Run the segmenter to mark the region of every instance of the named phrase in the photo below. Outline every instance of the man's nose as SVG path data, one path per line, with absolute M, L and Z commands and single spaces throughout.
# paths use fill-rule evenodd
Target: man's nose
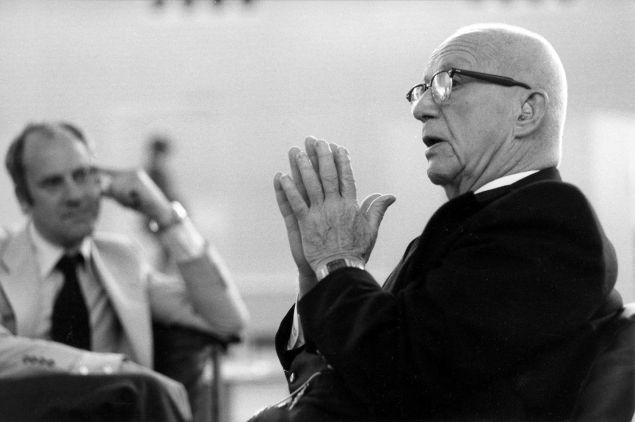
M 438 106 L 434 101 L 429 88 L 421 96 L 412 106 L 411 111 L 414 118 L 422 122 L 422 123 L 426 123 L 430 118 L 435 118 L 438 112 Z
M 80 184 L 75 181 L 71 179 L 71 180 L 66 181 L 65 186 L 65 196 L 67 200 L 78 200 L 82 198 L 85 194 L 86 189 L 84 185 Z

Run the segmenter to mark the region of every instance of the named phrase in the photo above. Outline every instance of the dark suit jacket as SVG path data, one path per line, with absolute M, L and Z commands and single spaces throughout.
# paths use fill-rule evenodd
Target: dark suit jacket
M 565 419 L 570 412 L 574 393 L 581 380 L 576 376 L 591 360 L 584 348 L 599 327 L 621 310 L 621 297 L 613 290 L 617 269 L 615 254 L 586 198 L 576 187 L 562 182 L 556 169 L 543 170 L 508 186 L 478 194 L 469 192 L 447 202 L 432 216 L 421 235 L 410 243 L 402 260 L 382 287 L 364 270 L 343 268 L 327 277 L 299 301 L 298 308 L 307 343 L 301 350 L 285 351 L 292 314 L 286 316 L 277 335 L 277 350 L 293 387 L 307 378 L 305 373 L 327 363 L 334 368 L 322 384 L 336 384 L 336 390 L 317 386 L 306 394 L 327 411 L 333 411 L 328 398 L 335 390 L 339 401 L 350 403 L 350 415 L 369 410 L 361 419 L 379 418 L 417 420 L 526 420 Z M 347 409 L 340 404 L 334 414 L 347 415 Z

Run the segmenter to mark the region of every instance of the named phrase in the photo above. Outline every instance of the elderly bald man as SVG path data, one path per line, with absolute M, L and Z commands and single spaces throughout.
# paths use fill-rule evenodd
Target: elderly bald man
M 552 46 L 541 36 L 517 27 L 492 24 L 464 27 L 441 44 L 431 55 L 422 80 L 406 94 L 414 116 L 421 124 L 430 181 L 443 187 L 449 199 L 429 220 L 422 234 L 411 242 L 398 265 L 382 286 L 364 269 L 385 210 L 396 200 L 393 196 L 374 194 L 358 205 L 349 155 L 345 148 L 309 137 L 305 152 L 295 147 L 290 151 L 291 175 L 277 174 L 274 181 L 277 198 L 287 228 L 291 250 L 300 274 L 300 298 L 282 322 L 275 342 L 293 394 L 286 402 L 263 411 L 255 420 L 327 421 L 332 420 L 567 420 L 588 359 L 585 352 L 597 325 L 619 312 L 623 303 L 614 288 L 617 266 L 614 251 L 585 196 L 574 186 L 562 181 L 557 169 L 567 101 L 566 79 L 562 64 Z

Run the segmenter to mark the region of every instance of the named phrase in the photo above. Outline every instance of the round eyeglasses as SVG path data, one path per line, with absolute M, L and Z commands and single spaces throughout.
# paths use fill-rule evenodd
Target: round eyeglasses
M 416 103 L 430 87 L 434 101 L 439 104 L 447 102 L 450 97 L 454 83 L 454 75 L 461 75 L 503 86 L 520 86 L 527 89 L 531 89 L 531 86 L 508 77 L 473 71 L 455 68 L 451 68 L 448 70 L 440 71 L 433 75 L 429 84 L 425 83 L 416 85 L 407 92 L 406 98 L 410 104 Z

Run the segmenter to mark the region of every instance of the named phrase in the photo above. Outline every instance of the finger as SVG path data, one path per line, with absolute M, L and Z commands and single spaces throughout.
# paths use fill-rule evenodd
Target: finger
M 298 220 L 292 210 L 281 183 L 280 180 L 281 173 L 277 173 L 273 180 L 273 186 L 276 193 L 276 201 L 280 210 L 284 224 L 287 229 L 287 235 L 290 241 L 294 233 L 300 233 L 300 228 L 298 225 Z
M 363 214 L 367 213 L 370 206 L 374 200 L 381 196 L 381 194 L 377 193 L 373 194 L 372 194 L 365 198 L 360 208 L 360 212 Z
M 299 192 L 302 196 L 306 203 L 309 204 L 309 199 L 298 167 L 296 161 L 296 155 L 301 151 L 298 147 L 294 147 L 289 150 L 288 156 L 291 174 L 294 181 Z
M 288 174 L 284 174 L 279 177 L 280 184 L 286 196 L 289 205 L 294 215 L 299 219 L 303 218 L 307 214 L 308 210 L 307 205 L 297 189 L 294 181 Z
M 330 196 L 339 195 L 339 181 L 334 161 L 333 153 L 330 148 L 327 142 L 323 140 L 318 140 L 315 145 L 315 149 L 318 157 L 320 179 L 324 194 L 325 199 Z
M 292 236 L 296 233 L 299 235 L 299 225 L 287 198 L 280 180 L 282 173 L 277 173 L 274 177 L 274 188 L 279 209 L 284 220 L 290 240 Z
M 318 175 L 313 167 L 311 162 L 307 155 L 304 151 L 298 151 L 295 158 L 296 165 L 300 173 L 302 183 L 306 189 L 309 205 L 317 205 L 322 203 L 324 198 L 323 188 Z
M 288 201 L 280 180 L 282 173 L 278 172 L 274 177 L 274 189 L 278 206 L 282 216 L 285 218 L 290 215 L 294 217 L 293 211 Z
M 336 152 L 341 147 L 337 144 L 332 142 L 329 142 L 329 147 L 334 157 L 334 160 L 336 160 L 335 156 Z M 337 162 L 335 161 L 336 164 L 335 167 L 337 173 L 338 181 L 338 189 L 339 187 L 341 193 L 341 183 L 339 171 L 337 164 Z
M 374 200 L 371 204 L 368 210 L 367 216 L 370 226 L 377 230 L 383 218 L 388 207 L 396 201 L 396 197 L 392 195 L 382 195 Z
M 100 166 L 95 166 L 95 170 L 99 173 L 97 174 L 113 177 L 120 173 L 121 171 L 122 170 L 117 170 Z
M 334 152 L 335 163 L 339 177 L 339 187 L 342 197 L 355 201 L 357 197 L 355 181 L 350 160 L 350 155 L 348 151 L 345 147 L 338 147 Z
M 274 188 L 276 196 L 276 200 L 281 214 L 283 218 L 287 231 L 288 236 L 290 236 L 295 232 L 299 232 L 299 228 L 298 224 L 297 219 L 294 214 L 288 201 L 285 193 L 280 182 L 281 173 L 277 173 L 274 177 Z
M 98 173 L 97 174 L 97 180 L 99 184 L 100 191 L 102 195 L 109 196 L 112 194 L 112 177 L 104 174 Z
M 103 168 L 103 167 L 96 166 L 92 168 L 93 175 L 95 175 L 100 187 L 101 194 L 105 195 L 109 195 L 111 192 L 111 187 L 113 179 L 116 173 L 115 170 Z
M 315 144 L 318 140 L 314 137 L 310 136 L 305 139 L 305 150 L 315 170 L 315 172 L 319 174 L 319 164 L 317 154 L 315 148 Z

